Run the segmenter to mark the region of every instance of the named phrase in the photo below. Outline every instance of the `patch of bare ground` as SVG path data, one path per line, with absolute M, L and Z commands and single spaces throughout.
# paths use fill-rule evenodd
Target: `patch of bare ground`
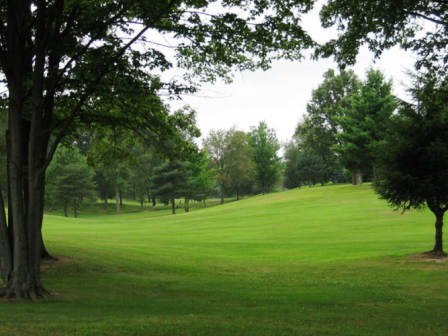
M 71 264 L 76 263 L 81 261 L 74 259 L 75 258 L 60 255 L 56 255 L 51 258 L 46 258 L 41 260 L 41 270 L 42 272 L 48 269 L 56 267 L 59 265 L 66 264 Z
M 427 261 L 434 260 L 438 262 L 446 262 L 448 259 L 448 254 L 444 252 L 440 252 L 428 251 L 418 254 L 410 255 L 406 256 L 409 258 L 422 259 Z

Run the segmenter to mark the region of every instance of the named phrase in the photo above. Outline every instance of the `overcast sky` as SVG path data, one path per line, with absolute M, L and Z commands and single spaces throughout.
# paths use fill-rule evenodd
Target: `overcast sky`
M 206 137 L 212 129 L 228 129 L 235 125 L 240 130 L 249 131 L 251 126 L 257 126 L 260 121 L 266 121 L 268 127 L 275 129 L 280 142 L 288 141 L 294 133 L 295 127 L 306 111 L 306 104 L 311 99 L 312 90 L 317 88 L 319 84 L 323 82 L 323 74 L 330 68 L 337 70 L 337 65 L 330 59 L 323 59 L 315 62 L 308 57 L 300 62 L 280 61 L 273 62 L 271 70 L 262 71 L 235 73 L 234 83 L 226 85 L 220 82 L 213 85 L 204 85 L 202 91 L 196 96 L 184 96 L 182 101 L 169 102 L 173 111 L 187 104 L 197 111 L 197 123 L 202 133 L 202 137 Z M 383 71 L 387 78 L 392 78 L 394 83 L 394 94 L 401 98 L 406 98 L 405 88 L 401 83 L 410 83 L 405 71 L 412 68 L 415 61 L 415 56 L 402 50 L 397 47 L 387 51 L 374 63 L 373 56 L 366 48 L 362 49 L 358 57 L 356 66 L 352 68 L 359 77 L 363 79 L 367 68 L 371 65 L 375 68 Z M 318 14 L 319 5 L 313 12 L 303 17 L 303 26 L 316 41 L 321 43 L 336 35 L 335 31 L 324 30 L 320 25 Z M 180 70 L 174 70 L 169 75 L 173 77 L 182 75 Z

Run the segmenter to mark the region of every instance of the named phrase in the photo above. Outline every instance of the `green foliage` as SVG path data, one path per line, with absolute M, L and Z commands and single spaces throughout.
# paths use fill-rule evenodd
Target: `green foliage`
M 338 38 L 332 40 L 317 48 L 315 56 L 329 57 L 333 55 L 338 63 L 342 66 L 355 64 L 357 55 L 361 46 L 366 44 L 376 57 L 380 56 L 384 50 L 399 44 L 402 48 L 414 50 L 418 55 L 417 68 L 424 66 L 428 68 L 445 68 L 448 60 L 447 46 L 448 42 L 448 19 L 446 15 L 448 8 L 447 1 L 419 0 L 396 1 L 382 0 L 375 1 L 369 0 L 352 1 L 342 0 L 330 0 L 323 8 L 320 13 L 323 26 L 328 27 L 337 26 L 339 33 Z M 424 34 L 417 33 L 425 27 L 425 23 L 435 27 Z
M 375 187 L 376 192 L 391 205 L 404 211 L 411 209 L 422 209 L 428 204 L 445 209 L 448 205 L 448 144 L 448 126 L 446 101 L 448 100 L 448 83 L 446 79 L 439 81 L 433 77 L 429 76 L 423 79 L 422 88 L 417 87 L 422 83 L 417 83 L 413 93 L 416 100 L 415 106 L 401 101 L 398 115 L 393 116 L 389 124 L 389 131 L 385 141 L 381 145 L 377 152 L 377 159 L 380 163 L 379 167 L 382 179 L 380 184 Z
M 354 167 L 365 169 L 375 166 L 374 155 L 375 146 L 384 138 L 387 128 L 387 123 L 396 107 L 394 96 L 392 94 L 392 81 L 386 81 L 384 75 L 380 71 L 369 68 L 366 74 L 366 80 L 362 83 L 361 88 L 359 93 L 351 95 L 348 99 L 350 106 L 344 109 L 344 115 L 338 117 L 337 119 L 343 130 L 336 135 L 341 145 L 332 147 L 342 156 L 342 160 L 352 163 L 350 168 Z
M 342 71 L 336 76 L 334 70 L 330 69 L 323 75 L 324 79 L 323 83 L 319 85 L 317 89 L 312 91 L 312 97 L 307 106 L 307 114 L 303 120 L 297 125 L 296 134 L 301 139 L 300 148 L 315 155 L 321 156 L 327 166 L 326 180 L 329 180 L 331 174 L 342 165 L 349 166 L 350 162 L 344 160 L 334 151 L 333 147 L 340 144 L 336 136 L 341 130 L 339 119 L 344 113 L 344 110 L 349 108 L 350 104 L 348 98 L 354 95 L 359 91 L 360 85 L 360 81 L 353 71 Z
M 165 163 L 155 168 L 154 169 L 153 175 L 150 179 L 149 185 L 151 194 L 171 201 L 173 206 L 173 215 L 174 213 L 175 205 L 174 203 L 176 198 L 187 197 L 191 198 L 194 193 L 195 182 L 191 177 L 192 172 L 189 168 L 190 164 L 187 162 L 174 161 Z
M 261 185 L 263 194 L 269 191 L 270 187 L 273 186 L 279 177 L 280 169 L 280 159 L 277 155 L 278 150 L 281 148 L 274 129 L 268 128 L 266 122 L 260 122 L 259 127 L 251 127 L 251 131 L 248 135 L 248 142 L 254 150 L 253 156 L 253 160 L 255 164 L 255 180 Z
M 311 154 L 307 152 L 303 152 L 299 154 L 296 163 L 296 174 L 300 181 L 308 181 L 309 187 L 311 187 L 313 182 L 321 181 L 324 177 L 327 169 L 325 163 L 322 158 L 316 155 Z
M 77 208 L 85 198 L 93 198 L 96 196 L 95 189 L 95 184 L 93 181 L 93 171 L 87 168 L 86 161 L 77 148 L 71 149 L 60 147 L 55 154 L 54 159 L 47 171 L 46 188 L 47 203 L 52 206 L 59 205 L 63 207 L 66 217 L 68 205 L 74 203 L 75 218 L 77 215 Z
M 234 127 L 229 130 L 213 130 L 209 133 L 208 137 L 203 140 L 204 149 L 208 155 L 211 165 L 215 172 L 217 182 L 221 188 L 221 199 L 223 203 L 224 198 L 225 188 L 231 186 L 238 190 L 245 182 L 250 181 L 251 177 L 252 164 L 251 159 L 251 151 L 246 134 L 241 131 L 237 131 Z

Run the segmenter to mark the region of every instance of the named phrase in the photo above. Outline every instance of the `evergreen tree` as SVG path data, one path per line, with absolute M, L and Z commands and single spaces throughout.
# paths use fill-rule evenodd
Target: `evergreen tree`
M 392 80 L 386 81 L 384 74 L 380 71 L 371 68 L 367 70 L 366 79 L 362 84 L 360 92 L 349 97 L 350 107 L 344 109 L 344 115 L 337 118 L 343 130 L 336 135 L 342 145 L 333 147 L 341 156 L 347 162 L 355 163 L 358 170 L 358 179 L 357 184 L 362 184 L 362 170 L 374 168 L 375 182 L 379 182 L 379 177 L 376 171 L 376 166 L 374 158 L 374 150 L 376 145 L 384 138 L 387 127 L 386 125 L 389 119 L 396 108 L 395 99 L 392 93 Z
M 77 148 L 71 149 L 60 147 L 56 153 L 53 161 L 48 169 L 47 178 L 47 199 L 53 205 L 62 205 L 66 218 L 69 204 L 73 204 L 74 213 L 74 217 L 77 218 L 77 210 L 84 198 L 91 198 L 95 196 L 95 184 L 93 181 L 93 171 L 87 168 L 85 157 L 82 156 Z
M 169 199 L 172 204 L 172 213 L 175 214 L 175 199 L 183 197 L 193 197 L 195 181 L 191 177 L 191 171 L 189 168 L 190 164 L 187 162 L 173 161 L 175 162 L 168 162 L 154 169 L 154 174 L 150 180 L 150 192 L 158 197 Z
M 427 207 L 433 212 L 436 218 L 435 227 L 435 244 L 432 253 L 447 255 L 443 250 L 442 228 L 444 215 L 448 208 L 448 110 L 446 102 L 448 101 L 448 78 L 439 79 L 431 73 L 418 80 L 411 92 L 415 100 L 415 104 L 400 102 L 398 115 L 394 115 L 388 125 L 389 130 L 385 140 L 378 147 L 376 156 L 381 177 L 381 182 L 375 185 L 375 192 L 383 199 L 398 210 L 423 209 Z

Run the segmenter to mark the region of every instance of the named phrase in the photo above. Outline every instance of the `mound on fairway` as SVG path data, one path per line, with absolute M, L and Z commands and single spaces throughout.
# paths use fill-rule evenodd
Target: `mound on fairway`
M 44 219 L 44 238 L 51 253 L 71 257 L 43 269 L 43 281 L 47 289 L 58 293 L 57 299 L 33 303 L 2 304 L 0 333 L 23 335 L 99 335 L 108 334 L 131 335 L 426 335 L 442 335 L 448 333 L 446 322 L 448 265 L 445 260 L 431 261 L 405 257 L 431 249 L 433 242 L 433 218 L 430 212 L 412 212 L 404 215 L 394 212 L 374 195 L 371 186 L 341 185 L 297 190 L 257 197 L 188 213 L 160 216 L 155 212 L 100 216 L 78 219 L 49 216 Z

